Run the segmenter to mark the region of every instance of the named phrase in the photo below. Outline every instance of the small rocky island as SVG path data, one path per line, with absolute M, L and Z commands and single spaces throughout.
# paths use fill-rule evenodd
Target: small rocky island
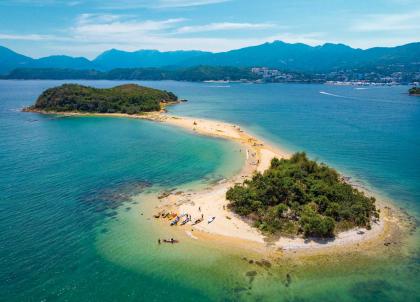
M 141 86 L 134 84 L 129 84 L 118 86 L 111 88 L 96 88 L 75 84 L 66 84 L 45 90 L 38 98 L 35 104 L 25 109 L 25 111 L 50 112 L 70 112 L 93 113 L 114 113 L 137 114 L 145 112 L 160 111 L 164 105 L 178 102 L 177 96 L 171 92 Z
M 420 96 L 420 87 L 413 87 L 409 89 L 409 95 L 416 96 Z
M 371 221 L 380 217 L 375 205 L 375 198 L 367 196 L 363 193 L 344 181 L 335 170 L 327 166 L 308 159 L 305 153 L 296 153 L 289 159 L 272 159 L 270 168 L 263 173 L 256 173 L 250 180 L 246 180 L 241 184 L 236 184 L 227 191 L 226 198 L 230 201 L 229 209 L 253 222 L 255 226 L 265 233 L 293 236 L 301 234 L 307 237 L 333 237 L 336 233 L 356 227 L 371 228 Z

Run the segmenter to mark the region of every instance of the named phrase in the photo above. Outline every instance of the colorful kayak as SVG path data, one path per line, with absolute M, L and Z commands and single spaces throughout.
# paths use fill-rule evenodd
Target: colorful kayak
M 187 215 L 187 217 L 183 222 L 182 220 L 181 225 L 184 225 L 190 221 L 190 219 Z
M 175 225 L 179 222 L 180 218 L 178 215 L 170 224 L 171 226 Z

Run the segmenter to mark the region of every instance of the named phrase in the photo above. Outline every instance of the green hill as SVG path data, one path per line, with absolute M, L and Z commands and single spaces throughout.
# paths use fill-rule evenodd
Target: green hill
M 179 99 L 173 93 L 156 89 L 141 86 L 133 84 L 123 85 L 110 88 L 101 89 L 74 84 L 65 84 L 61 86 L 48 89 L 41 94 L 34 105 L 28 108 L 28 110 L 35 110 L 62 112 L 79 112 L 102 113 L 119 113 L 136 114 L 144 112 L 157 111 L 161 110 L 161 103 L 168 103 L 175 102 Z
M 235 212 L 253 221 L 256 227 L 260 228 L 263 232 L 291 235 L 303 234 L 307 237 L 311 236 L 318 237 L 333 237 L 336 232 L 358 226 L 370 228 L 371 219 L 378 216 L 374 197 L 368 197 L 342 180 L 337 172 L 327 166 L 308 159 L 304 153 L 297 153 L 287 160 L 274 158 L 271 163 L 271 167 L 262 174 L 256 173 L 251 180 L 247 180 L 242 184 L 238 184 L 228 190 L 226 196 L 230 202 L 229 207 Z

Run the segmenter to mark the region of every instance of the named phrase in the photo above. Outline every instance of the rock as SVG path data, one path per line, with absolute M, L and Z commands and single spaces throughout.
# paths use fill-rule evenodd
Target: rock
M 246 271 L 246 276 L 251 277 L 255 277 L 257 274 L 257 272 L 255 271 L 248 271 L 247 273 Z
M 272 265 L 268 260 L 264 259 L 261 260 L 262 265 L 268 268 L 270 268 Z
M 286 277 L 285 286 L 288 287 L 291 283 L 292 281 L 291 276 L 288 272 L 286 275 Z

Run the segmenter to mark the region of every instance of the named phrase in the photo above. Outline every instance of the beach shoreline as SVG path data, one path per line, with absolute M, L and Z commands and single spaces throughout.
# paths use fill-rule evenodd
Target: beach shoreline
M 381 213 L 379 222 L 373 223 L 370 230 L 363 228 L 357 228 L 338 233 L 334 239 L 327 240 L 283 237 L 277 238 L 268 238 L 243 218 L 227 209 L 228 202 L 225 197 L 226 191 L 236 183 L 241 183 L 246 179 L 250 179 L 255 172 L 262 172 L 269 168 L 272 157 L 287 158 L 292 154 L 287 151 L 269 144 L 243 130 L 239 126 L 224 122 L 199 118 L 184 117 L 167 114 L 165 110 L 137 115 L 131 115 L 119 113 L 95 113 L 63 112 L 48 112 L 29 110 L 33 112 L 48 114 L 57 114 L 67 116 L 87 116 L 133 118 L 160 122 L 187 130 L 196 134 L 234 141 L 245 155 L 245 162 L 240 172 L 229 179 L 225 179 L 209 187 L 195 191 L 194 190 L 170 192 L 161 196 L 159 204 L 156 208 L 156 213 L 171 212 L 191 214 L 191 221 L 183 226 L 176 226 L 184 231 L 187 236 L 196 240 L 225 241 L 235 242 L 235 246 L 252 247 L 262 253 L 303 254 L 317 254 L 321 253 L 358 251 L 374 247 L 387 246 L 387 242 L 395 242 L 396 230 L 400 228 L 400 224 L 397 218 L 397 209 L 387 202 L 382 201 L 376 202 Z M 204 221 L 194 226 L 190 222 L 202 217 Z M 214 221 L 207 223 L 209 217 L 215 217 Z

